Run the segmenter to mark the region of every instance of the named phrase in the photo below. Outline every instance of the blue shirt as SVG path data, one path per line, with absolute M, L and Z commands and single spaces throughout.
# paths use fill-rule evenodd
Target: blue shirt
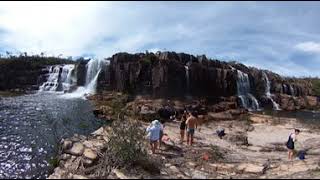
M 160 132 L 161 128 L 156 126 L 152 126 L 147 128 L 147 132 L 149 133 L 148 135 L 150 140 L 153 141 L 158 141 L 160 138 Z

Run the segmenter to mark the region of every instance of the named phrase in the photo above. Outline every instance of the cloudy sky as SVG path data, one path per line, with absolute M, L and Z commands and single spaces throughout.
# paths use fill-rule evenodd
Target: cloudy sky
M 21 52 L 36 53 L 45 52 L 49 54 L 69 56 L 85 56 L 108 57 L 117 51 L 138 52 L 164 50 L 191 53 L 196 55 L 205 54 L 209 57 L 227 60 L 237 60 L 247 65 L 270 70 L 286 76 L 320 76 L 320 2 L 0 2 L 0 52 Z

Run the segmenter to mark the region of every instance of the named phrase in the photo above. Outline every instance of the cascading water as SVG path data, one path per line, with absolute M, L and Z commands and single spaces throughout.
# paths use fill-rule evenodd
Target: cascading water
M 290 91 L 290 95 L 295 96 L 295 92 L 294 89 L 290 83 L 289 87 Z
M 259 110 L 259 104 L 256 98 L 251 94 L 250 93 L 250 83 L 249 79 L 248 74 L 242 72 L 238 70 L 237 71 L 237 77 L 238 75 L 237 84 L 237 88 L 238 96 L 241 100 L 241 102 L 244 108 L 251 110 Z
M 189 72 L 189 68 L 186 64 L 185 68 L 186 74 L 186 80 L 187 88 L 187 92 L 189 92 L 190 84 L 190 77 Z
M 95 94 L 96 92 L 97 87 L 98 79 L 100 73 L 106 65 L 107 62 L 103 60 L 97 59 L 93 59 L 89 61 L 86 66 L 87 71 L 86 76 L 86 82 L 84 87 L 78 87 L 76 91 L 72 93 L 68 94 L 66 94 L 62 97 L 71 98 L 79 98 L 84 97 L 90 94 Z
M 263 74 L 263 75 L 265 79 L 266 83 L 266 89 L 265 93 L 268 99 L 270 99 L 273 104 L 273 108 L 276 110 L 281 110 L 279 106 L 280 105 L 276 103 L 273 99 L 270 92 L 270 82 L 268 78 L 268 77 L 264 71 Z
M 49 69 L 49 76 L 47 80 L 48 81 L 44 83 L 39 87 L 39 91 L 69 91 L 71 87 L 75 85 L 76 81 L 76 79 L 73 74 L 75 67 L 75 65 L 71 64 L 67 64 L 69 65 L 62 65 L 50 66 Z

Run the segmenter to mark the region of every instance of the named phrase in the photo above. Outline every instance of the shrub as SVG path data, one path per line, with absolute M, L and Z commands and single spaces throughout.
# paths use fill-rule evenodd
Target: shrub
M 147 145 L 145 139 L 145 132 L 141 123 L 137 121 L 117 120 L 112 123 L 108 138 L 108 142 L 103 150 L 103 154 L 99 160 L 98 164 L 92 168 L 90 173 L 94 173 L 94 176 L 99 178 L 106 177 L 110 174 L 113 169 L 120 168 L 124 168 L 129 169 L 134 167 L 139 166 L 146 170 L 150 172 L 158 172 L 157 167 L 153 161 L 148 157 L 147 150 Z

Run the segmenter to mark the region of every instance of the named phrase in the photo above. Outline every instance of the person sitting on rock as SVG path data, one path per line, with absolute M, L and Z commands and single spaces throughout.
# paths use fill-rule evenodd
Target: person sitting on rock
M 155 154 L 158 147 L 158 142 L 160 139 L 161 124 L 160 123 L 158 120 L 154 120 L 147 129 L 149 139 L 151 148 L 153 154 Z
M 286 145 L 288 149 L 288 158 L 289 160 L 293 160 L 294 151 L 295 147 L 295 143 L 297 140 L 297 136 L 299 135 L 300 131 L 299 129 L 295 129 L 294 133 L 292 133 L 290 134 L 287 142 Z
M 189 116 L 186 122 L 187 128 L 187 144 L 191 146 L 192 146 L 194 139 L 195 128 L 196 130 L 197 128 L 197 121 L 196 114 L 193 110 L 193 112 L 189 113 Z
M 188 115 L 187 111 L 184 111 L 184 114 L 182 116 L 180 126 L 181 143 L 182 144 L 183 144 L 185 135 L 186 127 L 186 122 L 189 116 Z

